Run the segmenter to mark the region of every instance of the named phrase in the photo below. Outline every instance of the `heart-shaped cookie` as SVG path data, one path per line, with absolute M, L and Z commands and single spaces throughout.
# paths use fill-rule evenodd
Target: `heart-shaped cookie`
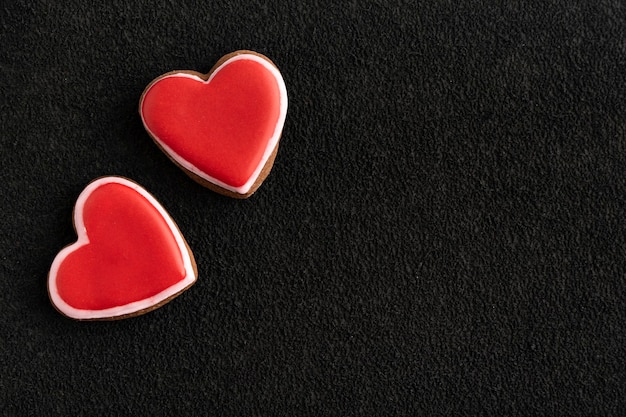
M 140 100 L 139 111 L 146 130 L 161 149 L 190 176 L 201 184 L 213 190 L 232 197 L 245 198 L 251 195 L 268 175 L 275 158 L 287 111 L 287 94 L 283 78 L 274 64 L 263 55 L 250 51 L 237 51 L 222 57 L 207 75 L 191 71 L 176 71 L 165 74 L 152 81 L 143 92 Z
M 125 178 L 112 176 L 100 178 L 90 183 L 79 196 L 74 208 L 74 226 L 78 237 L 77 241 L 61 250 L 52 263 L 48 278 L 48 291 L 52 303 L 57 310 L 68 317 L 81 320 L 120 319 L 148 312 L 166 303 L 194 283 L 197 275 L 196 265 L 192 254 L 184 238 L 173 220 L 155 198 L 137 184 Z

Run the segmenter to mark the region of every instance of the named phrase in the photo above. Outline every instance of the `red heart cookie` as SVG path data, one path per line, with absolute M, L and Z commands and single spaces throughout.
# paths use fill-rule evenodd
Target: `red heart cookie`
M 166 303 L 195 282 L 197 273 L 194 258 L 176 224 L 154 197 L 136 183 L 121 177 L 104 177 L 91 182 L 78 197 L 74 210 L 74 224 L 78 238 L 76 242 L 61 250 L 52 263 L 48 279 L 48 290 L 51 301 L 56 309 L 66 316 L 79 320 L 120 319 L 148 312 Z
M 257 53 L 249 51 L 237 51 L 223 57 L 207 75 L 191 71 L 176 71 L 165 74 L 152 81 L 144 91 L 140 100 L 139 111 L 145 128 L 157 144 L 169 157 L 195 180 L 213 190 L 232 197 L 245 198 L 253 193 L 269 173 L 275 157 L 287 110 L 287 96 L 285 84 L 279 71 L 269 59 Z

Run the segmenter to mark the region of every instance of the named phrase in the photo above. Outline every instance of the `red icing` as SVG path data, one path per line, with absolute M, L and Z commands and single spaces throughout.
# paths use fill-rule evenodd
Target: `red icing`
M 142 116 L 147 129 L 180 156 L 206 174 L 232 187 L 240 187 L 250 179 L 260 162 L 280 119 L 280 90 L 275 75 L 260 63 L 250 59 L 240 59 L 228 63 L 220 68 L 209 83 L 193 78 L 177 76 L 167 76 L 155 82 L 144 96 L 141 108 Z
M 181 253 L 174 236 L 162 215 L 147 199 L 136 191 L 122 184 L 109 183 L 96 188 L 89 196 L 84 205 L 83 212 L 84 223 L 89 243 L 68 254 L 59 266 L 56 284 L 60 297 L 69 305 L 77 309 L 92 310 L 101 310 L 127 304 L 153 296 L 182 280 L 186 276 Z

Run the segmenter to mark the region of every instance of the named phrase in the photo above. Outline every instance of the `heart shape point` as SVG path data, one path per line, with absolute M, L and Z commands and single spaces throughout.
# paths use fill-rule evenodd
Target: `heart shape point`
M 145 190 L 136 183 L 121 177 L 102 177 L 90 183 L 78 197 L 74 210 L 74 224 L 78 237 L 77 241 L 60 251 L 53 261 L 48 278 L 48 291 L 52 303 L 63 315 L 80 320 L 119 319 L 148 312 L 164 304 L 195 283 L 197 273 L 193 256 L 175 223 L 159 203 Z
M 174 71 L 156 78 L 145 89 L 140 100 L 139 110 L 144 126 L 157 145 L 178 165 L 194 179 L 211 189 L 233 197 L 244 198 L 252 194 L 269 173 L 276 153 L 287 111 L 287 96 L 285 84 L 279 71 L 267 57 L 250 51 L 237 51 L 223 57 L 207 75 L 191 71 Z

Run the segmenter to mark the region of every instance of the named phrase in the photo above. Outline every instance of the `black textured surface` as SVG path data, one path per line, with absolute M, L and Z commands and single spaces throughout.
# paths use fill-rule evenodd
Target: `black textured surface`
M 502 3 L 495 7 L 467 1 L 381 2 L 163 2 L 113 1 L 94 7 L 80 1 L 3 2 L 0 6 L 0 114 L 2 215 L 0 297 L 0 412 L 4 415 L 411 415 L 618 415 L 625 410 L 626 228 L 626 7 L 622 1 Z M 141 90 L 156 76 L 176 68 L 207 72 L 223 54 L 247 48 L 266 54 L 282 71 L 291 100 L 275 169 L 254 196 L 244 202 L 221 197 L 193 183 L 160 152 L 142 128 L 136 109 Z M 75 198 L 91 179 L 106 174 L 127 175 L 154 194 L 178 223 L 198 260 L 199 279 L 195 286 L 163 308 L 138 318 L 108 323 L 79 323 L 63 318 L 51 307 L 46 294 L 46 273 L 57 251 L 75 239 L 70 218 Z

